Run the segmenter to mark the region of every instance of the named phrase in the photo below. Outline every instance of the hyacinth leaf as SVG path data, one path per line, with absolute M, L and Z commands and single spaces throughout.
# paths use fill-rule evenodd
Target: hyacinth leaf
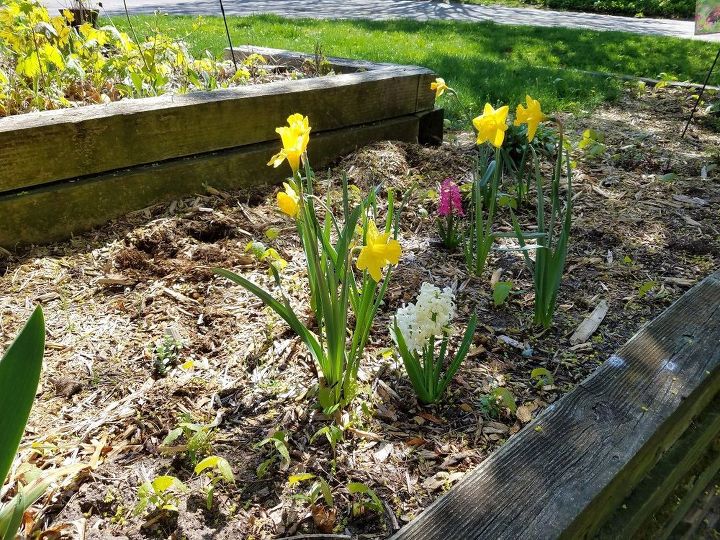
M 0 360 L 0 432 L 0 486 L 3 483 L 10 469 L 26 426 L 38 386 L 44 351 L 45 327 L 42 309 L 37 307 L 25 326 Z
M 438 397 L 443 394 L 452 379 L 455 375 L 466 356 L 469 350 L 477 325 L 477 316 L 474 312 L 467 327 L 460 346 L 456 352 L 452 362 L 447 370 L 444 378 L 438 390 Z
M 400 354 L 404 364 L 412 385 L 416 392 L 421 402 L 429 404 L 432 401 L 425 387 L 422 368 L 414 353 L 409 350 L 395 318 L 394 325 L 394 333 Z

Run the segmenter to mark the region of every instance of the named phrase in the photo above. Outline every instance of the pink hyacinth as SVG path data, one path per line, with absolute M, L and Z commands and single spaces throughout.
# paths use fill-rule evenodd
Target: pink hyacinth
M 454 182 L 448 178 L 442 182 L 440 192 L 440 200 L 438 210 L 438 215 L 445 217 L 452 213 L 460 216 L 464 216 L 464 212 L 462 206 L 460 190 Z

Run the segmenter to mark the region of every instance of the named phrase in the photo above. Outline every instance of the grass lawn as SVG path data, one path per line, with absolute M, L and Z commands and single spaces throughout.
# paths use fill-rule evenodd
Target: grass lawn
M 500 4 L 515 7 L 531 7 L 582 12 L 593 12 L 627 16 L 690 19 L 694 18 L 695 4 L 694 0 L 450 0 L 453 2 L 484 5 Z
M 523 101 L 527 92 L 541 101 L 546 111 L 561 110 L 581 113 L 616 97 L 621 83 L 616 80 L 585 74 L 582 70 L 656 77 L 662 72 L 673 74 L 683 80 L 701 81 L 717 50 L 716 44 L 679 39 L 614 32 L 603 32 L 557 28 L 517 27 L 485 23 L 393 21 L 348 21 L 292 20 L 270 15 L 249 17 L 230 17 L 229 24 L 234 44 L 250 44 L 310 52 L 320 43 L 326 55 L 427 66 L 434 70 L 459 92 L 463 101 L 477 112 L 484 102 L 513 104 Z M 162 16 L 145 15 L 132 17 L 134 28 L 141 34 L 147 34 L 154 26 L 172 35 L 185 38 L 196 56 L 207 50 L 218 55 L 227 44 L 222 19 L 217 17 Z M 450 102 L 450 116 L 458 116 L 458 106 Z M 127 28 L 127 22 L 119 17 L 114 20 L 120 28 Z

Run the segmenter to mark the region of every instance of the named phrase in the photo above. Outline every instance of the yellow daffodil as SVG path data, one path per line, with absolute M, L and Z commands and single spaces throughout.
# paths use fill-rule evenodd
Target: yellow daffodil
M 283 183 L 285 190 L 278 193 L 277 196 L 277 202 L 278 206 L 282 212 L 293 218 L 298 215 L 299 207 L 299 197 L 295 190 L 287 183 Z
M 530 96 L 526 94 L 526 100 L 527 108 L 520 104 L 517 107 L 514 125 L 518 126 L 522 124 L 527 124 L 528 128 L 527 131 L 528 141 L 532 141 L 535 135 L 539 123 L 547 120 L 547 116 L 542 112 L 540 102 L 534 99 Z
M 483 114 L 473 119 L 473 124 L 478 132 L 477 141 L 478 146 L 487 141 L 498 149 L 502 146 L 507 128 L 506 120 L 509 111 L 509 107 L 505 106 L 495 109 L 487 102 L 484 107 Z
M 309 140 L 310 128 L 308 118 L 297 113 L 287 117 L 288 126 L 284 126 L 276 128 L 276 132 L 281 136 L 283 146 L 282 150 L 271 158 L 267 164 L 277 168 L 286 158 L 294 174 L 299 168 L 302 155 L 306 150 Z
M 378 283 L 382 278 L 382 269 L 389 264 L 397 265 L 401 254 L 401 247 L 398 241 L 390 238 L 388 233 L 381 234 L 375 224 L 371 219 L 368 224 L 368 228 L 366 236 L 366 244 L 362 248 L 356 264 L 359 270 L 367 270 L 372 278 Z
M 445 91 L 449 89 L 443 78 L 438 77 L 435 81 L 430 84 L 430 90 L 436 92 L 436 98 L 441 96 Z

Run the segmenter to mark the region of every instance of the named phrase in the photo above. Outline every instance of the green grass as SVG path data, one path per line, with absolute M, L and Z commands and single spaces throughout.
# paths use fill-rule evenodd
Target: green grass
M 663 71 L 685 80 L 701 81 L 717 50 L 717 44 L 678 39 L 614 32 L 601 32 L 567 29 L 505 26 L 488 23 L 391 21 L 340 21 L 294 20 L 265 15 L 252 17 L 230 17 L 229 24 L 234 43 L 283 48 L 312 53 L 316 43 L 320 43 L 326 55 L 427 66 L 434 70 L 459 92 L 465 104 L 478 112 L 486 100 L 494 104 L 509 103 L 512 109 L 528 93 L 541 101 L 546 112 L 559 110 L 581 113 L 617 96 L 621 82 L 589 75 L 581 70 L 655 77 Z M 206 49 L 218 55 L 227 44 L 221 18 L 206 17 L 199 24 L 196 18 L 177 16 L 134 16 L 133 23 L 139 34 L 148 34 L 151 25 L 157 25 L 161 31 L 186 39 L 195 55 L 199 55 Z M 450 102 L 450 115 L 458 118 L 458 107 Z M 119 27 L 126 27 L 125 19 L 115 18 Z
M 689 0 L 463 0 L 463 3 L 484 5 L 499 4 L 516 7 L 538 7 L 556 10 L 563 10 L 583 12 L 593 12 L 629 16 L 671 18 L 693 19 L 695 10 L 695 0 Z

